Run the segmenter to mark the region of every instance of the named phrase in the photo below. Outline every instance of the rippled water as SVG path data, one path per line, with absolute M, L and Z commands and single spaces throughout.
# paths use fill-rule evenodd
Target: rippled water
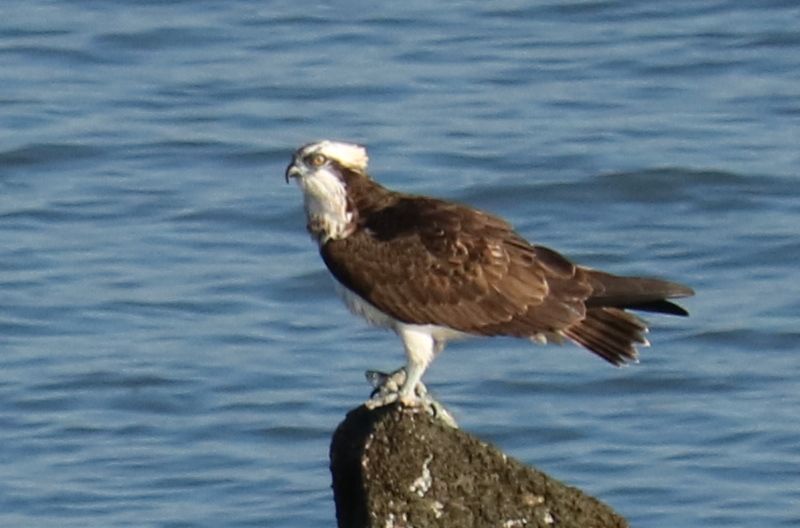
M 460 200 L 504 215 L 526 236 L 586 264 L 619 273 L 654 274 L 693 285 L 698 295 L 686 302 L 691 319 L 651 316 L 653 345 L 636 366 L 616 370 L 575 347 L 538 347 L 505 338 L 452 344 L 426 374 L 428 385 L 467 429 L 524 461 L 605 501 L 639 527 L 800 526 L 800 344 L 798 286 L 800 279 L 800 10 L 794 1 L 647 1 L 348 4 L 280 2 L 8 1 L 0 8 L 0 241 L 0 469 L 0 526 L 335 526 L 327 458 L 329 436 L 346 411 L 367 397 L 364 369 L 392 369 L 404 361 L 396 337 L 367 327 L 341 307 L 304 228 L 299 192 L 283 184 L 282 172 L 295 146 L 325 136 L 367 143 L 375 178 L 395 188 Z

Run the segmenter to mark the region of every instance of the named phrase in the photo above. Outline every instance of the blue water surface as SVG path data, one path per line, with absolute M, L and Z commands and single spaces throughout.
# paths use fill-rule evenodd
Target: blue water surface
M 341 2 L 6 0 L 0 8 L 0 366 L 0 525 L 12 527 L 305 527 L 336 526 L 327 459 L 330 436 L 345 414 L 368 396 L 365 369 L 392 370 L 404 361 L 398 338 L 365 325 L 342 307 L 304 226 L 300 193 L 283 182 L 283 171 L 297 145 L 326 137 L 362 142 L 370 148 L 372 175 L 393 188 L 458 200 L 504 215 L 530 240 L 555 248 L 579 262 L 618 273 L 654 275 L 691 284 L 698 294 L 685 302 L 692 318 L 650 317 L 653 343 L 636 366 L 617 370 L 574 346 L 541 347 L 508 338 L 453 343 L 429 370 L 425 381 L 465 428 L 515 457 L 605 501 L 638 528 L 800 526 L 800 79 L 800 8 L 794 0 L 650 0 L 345 3 Z

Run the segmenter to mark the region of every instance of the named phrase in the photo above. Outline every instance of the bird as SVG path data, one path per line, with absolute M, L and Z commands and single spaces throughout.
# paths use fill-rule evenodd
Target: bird
M 687 316 L 688 311 L 668 299 L 689 297 L 695 293 L 688 286 L 653 278 L 618 276 L 573 263 L 558 252 L 525 240 L 509 223 L 495 215 L 459 203 L 391 190 L 375 181 L 368 173 L 368 155 L 365 146 L 343 141 L 323 140 L 304 144 L 295 151 L 284 175 L 287 183 L 295 181 L 302 192 L 308 232 L 317 243 L 321 257 L 334 280 L 335 289 L 350 311 L 376 326 L 393 330 L 402 340 L 406 356 L 402 386 L 384 399 L 384 404 L 399 400 L 405 406 L 420 405 L 417 389 L 427 368 L 450 340 L 472 337 L 509 336 L 541 343 L 571 341 L 616 366 L 638 361 L 637 345 L 649 346 L 646 323 L 628 310 Z

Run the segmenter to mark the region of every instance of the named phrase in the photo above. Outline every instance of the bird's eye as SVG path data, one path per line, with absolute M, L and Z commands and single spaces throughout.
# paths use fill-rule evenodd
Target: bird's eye
M 324 155 L 320 154 L 314 154 L 311 158 L 310 162 L 313 166 L 317 167 L 321 166 L 326 162 L 326 158 Z

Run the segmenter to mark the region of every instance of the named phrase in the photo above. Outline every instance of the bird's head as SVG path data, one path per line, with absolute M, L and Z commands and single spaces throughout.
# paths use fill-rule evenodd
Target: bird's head
M 295 151 L 292 161 L 286 170 L 285 175 L 287 184 L 291 178 L 296 178 L 302 187 L 302 180 L 324 177 L 323 173 L 335 177 L 344 183 L 343 170 L 350 170 L 365 173 L 369 161 L 365 147 L 352 143 L 324 140 L 303 145 Z
M 285 176 L 287 183 L 292 179 L 296 180 L 303 194 L 309 230 L 321 244 L 329 240 L 347 236 L 352 229 L 354 214 L 348 200 L 347 183 L 348 176 L 355 174 L 365 176 L 368 162 L 368 156 L 364 147 L 350 143 L 325 140 L 304 145 L 295 151 L 292 161 L 286 169 Z

